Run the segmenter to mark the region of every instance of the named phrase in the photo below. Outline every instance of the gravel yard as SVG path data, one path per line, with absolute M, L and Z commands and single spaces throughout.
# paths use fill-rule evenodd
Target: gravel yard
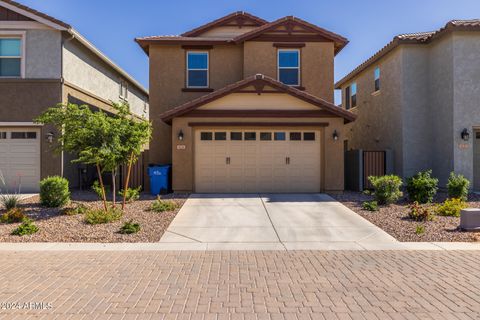
M 362 209 L 362 202 L 373 200 L 373 197 L 357 192 L 345 192 L 344 194 L 330 195 L 363 217 L 379 227 L 400 241 L 405 242 L 457 242 L 455 241 L 464 242 L 480 241 L 480 233 L 467 232 L 463 232 L 458 229 L 460 222 L 460 218 L 454 217 L 435 216 L 434 221 L 419 222 L 409 219 L 408 214 L 408 206 L 410 203 L 404 198 L 396 204 L 388 206 L 380 206 L 378 211 L 372 212 Z M 468 207 L 480 208 L 480 195 L 470 195 L 468 203 Z M 439 191 L 433 205 L 437 205 L 446 199 L 446 194 Z M 425 229 L 424 234 L 416 234 L 416 229 L 418 225 L 423 225 Z
M 170 223 L 176 215 L 188 196 L 187 194 L 174 194 L 161 197 L 164 199 L 172 199 L 178 204 L 178 208 L 174 211 L 159 213 L 148 210 L 156 197 L 146 194 L 142 194 L 140 200 L 126 205 L 126 211 L 120 220 L 111 223 L 94 225 L 90 225 L 84 222 L 84 215 L 69 216 L 64 214 L 62 209 L 52 208 L 45 208 L 40 205 L 38 196 L 22 200 L 20 206 L 39 228 L 38 232 L 32 235 L 24 236 L 9 235 L 20 223 L 8 224 L 0 223 L 0 242 L 99 242 L 103 243 L 114 242 L 158 242 Z M 80 203 L 91 208 L 102 208 L 102 202 L 98 200 L 95 194 L 91 192 L 73 192 L 72 197 L 73 205 Z M 141 225 L 141 230 L 135 234 L 119 234 L 119 229 L 124 223 L 131 220 Z M 5 210 L 0 210 L 0 214 L 4 214 Z

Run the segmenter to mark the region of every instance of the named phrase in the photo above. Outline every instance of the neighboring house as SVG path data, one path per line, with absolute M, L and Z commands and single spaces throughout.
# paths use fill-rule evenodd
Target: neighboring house
M 150 57 L 150 116 L 154 129 L 150 149 L 150 163 L 173 163 L 173 191 L 218 192 L 305 192 L 340 191 L 344 189 L 343 144 L 339 138 L 344 134 L 344 124 L 354 120 L 355 116 L 333 104 L 334 56 L 348 43 L 345 38 L 295 17 L 289 16 L 270 22 L 244 12 L 236 12 L 178 36 L 154 36 L 135 39 Z
M 6 178 L 9 186 L 16 184 L 20 178 L 23 192 L 38 191 L 39 179 L 52 175 L 63 175 L 69 178 L 72 188 L 79 185 L 80 174 L 78 166 L 70 164 L 72 157 L 66 154 L 57 154 L 52 151 L 58 134 L 52 127 L 34 124 L 33 119 L 48 108 L 61 103 L 70 103 L 85 104 L 107 111 L 111 111 L 111 101 L 125 100 L 129 102 L 132 110 L 137 116 L 148 118 L 148 92 L 128 74 L 110 60 L 69 25 L 49 16 L 9 0 L 0 0 L 0 170 Z
M 357 119 L 352 125 L 346 137 L 348 149 L 380 150 L 389 149 L 393 151 L 395 173 L 405 178 L 413 175 L 420 170 L 432 169 L 434 175 L 440 179 L 440 185 L 444 187 L 451 171 L 465 175 L 469 179 L 476 190 L 480 190 L 480 31 L 480 20 L 453 20 L 437 31 L 399 35 L 373 56 L 350 73 L 336 84 L 336 88 L 342 90 L 342 107 L 359 115 Z

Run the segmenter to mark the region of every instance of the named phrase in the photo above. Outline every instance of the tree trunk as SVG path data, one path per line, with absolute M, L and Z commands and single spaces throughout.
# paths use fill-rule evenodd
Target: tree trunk
M 112 202 L 114 209 L 116 205 L 116 169 L 113 169 L 112 172 Z
M 99 178 L 99 180 L 102 192 L 102 198 L 104 206 L 105 212 L 109 211 L 108 210 L 106 197 L 105 188 L 103 182 L 103 180 L 101 172 L 100 165 L 97 163 L 96 165 L 97 171 Z
M 128 164 L 128 167 L 126 179 L 124 187 L 123 201 L 122 206 L 122 210 L 124 210 L 125 209 L 127 193 L 128 189 L 130 176 L 131 172 L 131 168 L 133 164 L 133 161 L 134 155 L 132 151 Z

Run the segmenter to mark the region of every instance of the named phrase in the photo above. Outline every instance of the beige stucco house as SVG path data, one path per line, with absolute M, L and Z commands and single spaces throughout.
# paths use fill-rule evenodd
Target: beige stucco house
M 295 17 L 289 16 L 270 22 L 244 12 L 235 12 L 178 36 L 154 36 L 135 39 L 150 58 L 150 116 L 154 129 L 150 149 L 150 163 L 171 163 L 173 167 L 173 191 L 218 192 L 305 192 L 340 191 L 344 189 L 343 164 L 343 143 L 337 139 L 344 131 L 344 126 L 355 119 L 355 114 L 333 105 L 334 57 L 348 43 L 345 38 Z
M 52 152 L 58 133 L 51 127 L 38 125 L 33 122 L 34 118 L 49 107 L 68 102 L 87 105 L 111 112 L 111 101 L 125 100 L 129 102 L 132 110 L 138 117 L 148 118 L 148 94 L 147 90 L 91 44 L 69 25 L 54 18 L 10 0 L 0 0 L 0 170 L 7 181 L 9 188 L 21 183 L 22 192 L 34 192 L 38 190 L 40 179 L 50 175 L 62 175 L 68 177 L 73 188 L 79 185 L 79 171 L 77 166 L 70 163 L 71 156 Z
M 337 83 L 336 89 L 342 89 L 342 107 L 358 115 L 357 120 L 348 127 L 345 143 L 348 149 L 379 150 L 391 149 L 393 153 L 395 173 L 403 177 L 409 177 L 421 170 L 432 169 L 434 175 L 440 179 L 440 184 L 443 188 L 451 171 L 465 175 L 469 179 L 476 190 L 480 190 L 480 105 L 479 101 L 480 83 L 480 20 L 453 20 L 437 31 L 398 35 L 383 48 Z

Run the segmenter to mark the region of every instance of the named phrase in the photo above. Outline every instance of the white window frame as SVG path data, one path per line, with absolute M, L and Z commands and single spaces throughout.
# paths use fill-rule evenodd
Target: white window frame
M 119 84 L 120 88 L 120 92 L 119 95 L 120 99 L 127 100 L 128 98 L 128 83 L 126 80 L 122 79 L 120 79 Z
M 298 71 L 298 83 L 296 84 L 286 84 L 286 85 L 294 87 L 299 87 L 301 84 L 301 51 L 302 50 L 293 48 L 289 49 L 287 48 L 283 48 L 285 49 L 278 49 L 277 52 L 277 80 L 281 82 L 280 77 L 280 69 L 297 69 Z M 281 52 L 291 52 L 295 50 L 298 54 L 298 67 L 280 67 L 280 61 L 279 57 Z
M 186 54 L 186 87 L 189 88 L 209 88 L 209 51 L 192 50 L 188 50 Z M 199 69 L 197 68 L 189 68 L 188 59 L 190 53 L 202 53 L 207 55 L 207 65 L 206 69 L 204 68 Z M 207 81 L 206 86 L 191 86 L 189 83 L 189 71 L 206 71 L 207 75 Z
M 1 31 L 0 34 L 0 39 L 20 39 L 21 45 L 21 49 L 20 47 L 21 53 L 20 51 L 21 55 L 20 57 L 16 56 L 5 56 L 0 58 L 0 59 L 5 58 L 20 58 L 20 76 L 0 76 L 0 78 L 25 78 L 25 64 L 26 66 L 25 56 L 26 32 L 24 31 Z

